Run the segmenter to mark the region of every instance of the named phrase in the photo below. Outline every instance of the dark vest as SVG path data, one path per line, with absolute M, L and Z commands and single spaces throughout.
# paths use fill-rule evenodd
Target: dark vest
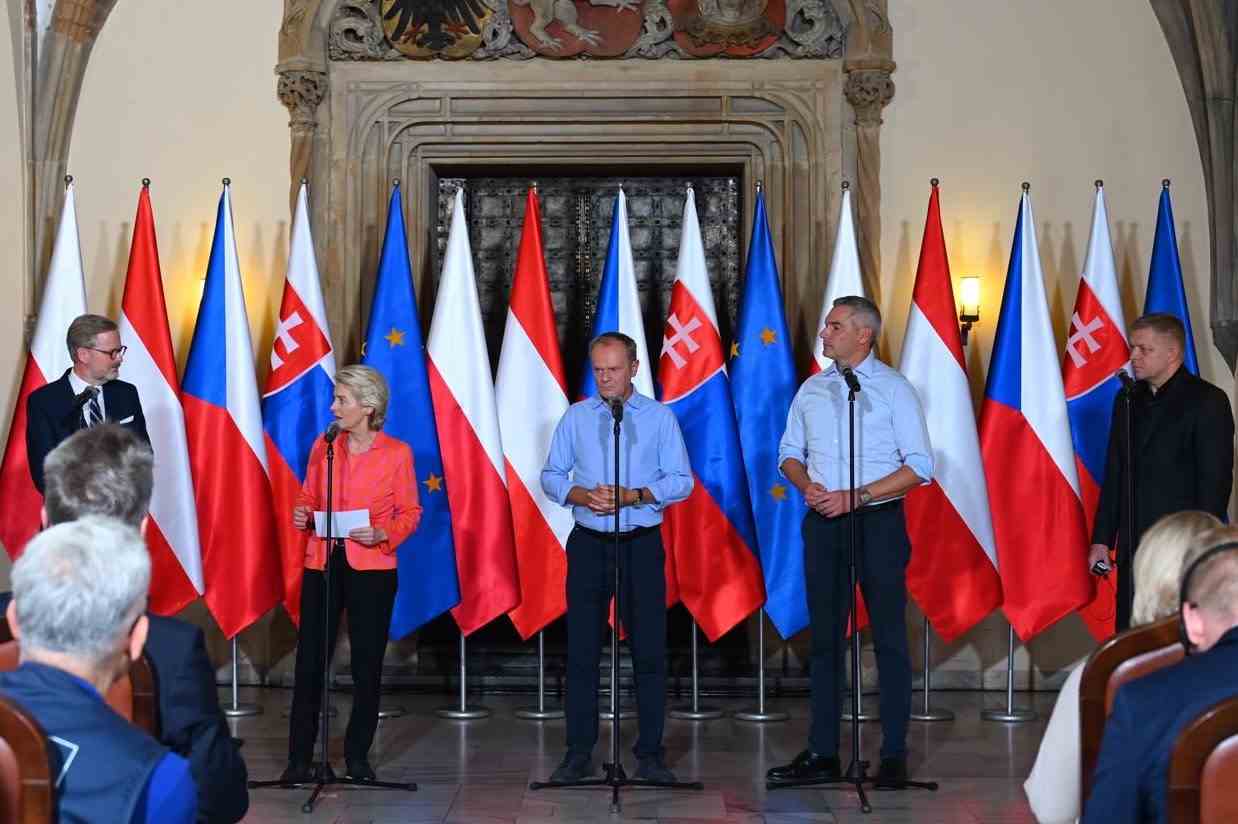
M 27 661 L 14 671 L 0 673 L 0 692 L 15 701 L 36 719 L 50 738 L 49 752 L 61 824 L 132 821 L 144 789 L 155 767 L 168 750 L 112 710 L 92 687 L 67 672 L 42 664 Z

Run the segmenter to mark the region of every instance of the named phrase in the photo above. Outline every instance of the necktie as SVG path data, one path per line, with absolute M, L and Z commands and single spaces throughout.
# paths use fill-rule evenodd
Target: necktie
M 97 387 L 91 386 L 86 391 L 90 393 L 90 399 L 87 405 L 86 422 L 88 427 L 92 427 L 104 421 L 99 400 L 100 391 Z

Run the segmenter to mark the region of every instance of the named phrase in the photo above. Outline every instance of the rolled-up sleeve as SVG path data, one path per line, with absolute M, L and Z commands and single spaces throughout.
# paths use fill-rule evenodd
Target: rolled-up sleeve
M 795 397 L 789 410 L 785 429 L 779 443 L 778 452 L 778 464 L 779 472 L 785 477 L 782 467 L 785 461 L 789 459 L 795 459 L 802 463 L 806 461 L 806 438 L 801 396 L 803 391 L 802 387 Z
M 893 394 L 891 412 L 895 441 L 904 465 L 909 468 L 925 483 L 932 481 L 934 466 L 934 457 L 923 409 L 914 387 L 909 382 L 899 381 Z
M 692 492 L 694 482 L 688 452 L 677 420 L 672 412 L 665 410 L 659 430 L 658 449 L 659 477 L 647 486 L 655 499 L 649 506 L 659 511 L 670 505 L 686 499 Z
M 540 478 L 542 488 L 547 496 L 562 506 L 568 506 L 567 498 L 572 488 L 571 470 L 575 462 L 574 445 L 574 427 L 571 408 L 560 420 L 553 434 L 548 454 Z

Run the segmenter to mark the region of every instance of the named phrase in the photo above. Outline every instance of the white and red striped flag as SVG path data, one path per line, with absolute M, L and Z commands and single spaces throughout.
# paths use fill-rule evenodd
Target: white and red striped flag
M 519 604 L 520 594 L 504 459 L 496 403 L 463 206 L 463 190 L 457 190 L 445 258 L 427 344 L 429 383 L 441 448 L 462 600 L 451 610 L 462 633 L 466 636 Z
M 932 188 L 899 371 L 914 385 L 922 403 L 934 453 L 934 477 L 931 483 L 908 492 L 905 503 L 907 530 L 913 549 L 906 575 L 908 590 L 943 640 L 953 641 L 1002 604 L 1002 586 L 998 575 L 995 543 L 975 418 L 940 215 L 937 184 Z
M 510 501 L 521 595 L 520 604 L 508 614 L 521 637 L 527 639 L 565 612 L 566 542 L 574 524 L 571 511 L 547 497 L 540 484 L 540 475 L 556 425 L 569 407 L 566 382 L 543 251 L 540 210 L 536 190 L 529 189 L 495 387 Z
M 863 284 L 853 217 L 850 188 L 844 183 L 838 225 L 835 237 L 835 243 L 818 322 L 813 333 L 810 349 L 813 353 L 813 361 L 810 365 L 810 375 L 827 370 L 834 361 L 823 354 L 821 342 L 817 336 L 824 327 L 826 319 L 836 299 L 846 296 L 866 296 Z
M 150 609 L 157 614 L 173 615 L 205 592 L 195 504 L 175 356 L 170 335 L 151 204 L 148 187 L 144 184 L 139 196 L 119 323 L 120 340 L 129 348 L 125 359 L 125 375 L 138 389 L 155 458 L 153 493 L 150 506 L 150 518 L 145 535 L 152 561 Z
M 27 399 L 32 392 L 61 376 L 72 364 L 66 345 L 66 333 L 72 320 L 86 312 L 86 298 L 75 205 L 74 186 L 70 181 L 66 187 L 60 222 L 45 283 L 37 321 L 16 402 L 0 472 L 0 539 L 11 558 L 17 559 L 28 540 L 39 530 L 42 499 L 31 478 L 26 441 L 27 419 Z

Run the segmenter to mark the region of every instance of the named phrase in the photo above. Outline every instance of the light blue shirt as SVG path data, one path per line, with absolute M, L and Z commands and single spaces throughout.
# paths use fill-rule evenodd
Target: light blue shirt
M 934 465 L 932 449 L 922 408 L 914 387 L 899 372 L 880 361 L 871 352 L 854 370 L 861 387 L 855 402 L 856 432 L 856 487 L 884 478 L 905 464 L 924 482 L 931 480 Z M 809 378 L 802 384 L 791 405 L 785 430 L 779 445 L 779 466 L 792 457 L 804 464 L 811 480 L 821 484 L 829 491 L 849 489 L 848 388 L 837 366 L 833 366 Z
M 655 500 L 620 508 L 620 532 L 660 524 L 665 507 L 688 498 L 694 483 L 687 450 L 677 420 L 669 407 L 634 391 L 625 403 L 619 440 L 620 460 L 620 485 L 626 488 L 649 488 Z M 541 478 L 542 487 L 546 494 L 561 505 L 568 506 L 567 497 L 574 485 L 589 489 L 614 483 L 614 455 L 613 420 L 609 406 L 598 395 L 571 405 L 556 427 Z M 597 515 L 585 506 L 571 505 L 575 521 L 582 526 L 599 531 L 614 531 L 614 515 Z

